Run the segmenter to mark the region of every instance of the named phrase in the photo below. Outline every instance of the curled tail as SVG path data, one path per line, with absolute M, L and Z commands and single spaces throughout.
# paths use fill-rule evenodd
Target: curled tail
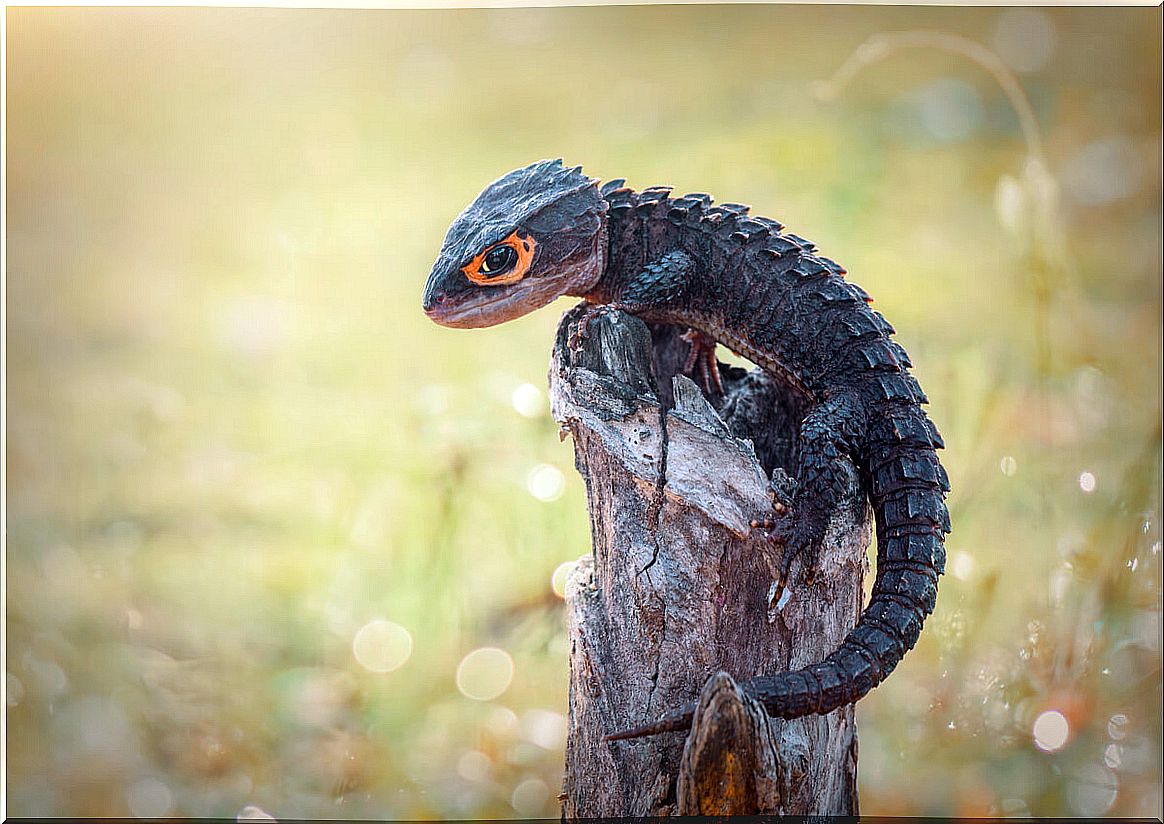
M 876 575 L 870 601 L 857 624 L 837 648 L 820 663 L 794 671 L 754 678 L 743 685 L 746 692 L 761 702 L 771 716 L 789 719 L 811 714 L 825 714 L 860 699 L 885 678 L 916 643 L 924 621 L 935 607 L 938 579 L 945 566 L 944 536 L 951 530 L 944 498 L 950 484 L 935 451 L 943 446 L 939 435 L 918 404 L 881 404 L 874 410 L 864 471 L 870 490 L 877 531 Z M 652 724 L 608 735 L 604 740 L 618 740 L 689 729 L 696 705 L 692 703 Z

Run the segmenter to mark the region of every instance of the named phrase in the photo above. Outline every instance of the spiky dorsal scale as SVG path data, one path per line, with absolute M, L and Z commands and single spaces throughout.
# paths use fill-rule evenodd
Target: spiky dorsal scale
M 605 182 L 600 188 L 600 192 L 603 197 L 608 197 L 616 192 L 623 191 L 630 191 L 625 186 L 626 178 L 617 178 Z

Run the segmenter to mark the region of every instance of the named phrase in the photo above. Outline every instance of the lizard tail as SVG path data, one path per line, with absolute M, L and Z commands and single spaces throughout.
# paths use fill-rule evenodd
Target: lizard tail
M 605 735 L 602 741 L 613 741 L 630 739 L 654 735 L 668 732 L 683 731 L 690 729 L 696 707 L 695 702 L 674 713 L 668 714 L 657 722 Z

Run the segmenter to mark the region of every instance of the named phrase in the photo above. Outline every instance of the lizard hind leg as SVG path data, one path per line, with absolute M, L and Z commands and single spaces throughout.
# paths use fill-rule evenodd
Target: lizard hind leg
M 778 558 L 773 566 L 773 585 L 769 592 L 769 609 L 774 608 L 781 604 L 790 581 L 793 562 L 802 557 L 802 580 L 805 585 L 812 585 L 817 567 L 817 557 L 824 532 L 823 527 L 818 528 L 818 524 L 827 525 L 827 517 L 822 521 L 793 515 L 803 510 L 783 509 L 784 517 L 777 520 L 752 521 L 752 527 L 761 530 Z M 782 504 L 777 501 L 778 515 Z
M 838 507 L 852 494 L 852 466 L 850 456 L 856 452 L 863 423 L 862 408 L 856 398 L 846 394 L 838 394 L 815 406 L 801 423 L 799 458 L 795 483 L 781 470 L 773 471 L 773 503 L 778 519 L 754 523 L 779 550 L 779 558 L 773 566 L 775 583 L 770 595 L 770 607 L 778 604 L 788 586 L 793 565 L 798 558 L 802 560 L 802 581 L 811 586 L 817 570 L 819 553 L 829 522 Z

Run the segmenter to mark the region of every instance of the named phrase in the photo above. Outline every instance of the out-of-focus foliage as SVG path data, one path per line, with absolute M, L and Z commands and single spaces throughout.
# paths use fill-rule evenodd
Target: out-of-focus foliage
M 11 815 L 236 815 L 253 806 L 282 817 L 553 817 L 563 755 L 567 649 L 554 571 L 590 548 L 583 490 L 547 410 L 543 383 L 555 311 L 475 334 L 438 329 L 419 313 L 420 288 L 449 221 L 492 177 L 538 158 L 562 156 L 599 176 L 714 193 L 780 219 L 844 264 L 898 328 L 947 440 L 954 530 L 940 603 L 916 651 L 860 706 L 862 811 L 871 814 L 1160 815 L 1160 544 L 1161 252 L 1159 10 L 1026 10 L 759 6 L 405 11 L 8 9 L 7 298 L 7 790 Z M 993 76 L 961 55 L 915 47 L 866 65 L 829 101 L 815 93 L 869 35 L 909 29 L 957 34 L 995 49 L 1031 98 L 1046 157 L 1033 166 L 1013 108 Z

